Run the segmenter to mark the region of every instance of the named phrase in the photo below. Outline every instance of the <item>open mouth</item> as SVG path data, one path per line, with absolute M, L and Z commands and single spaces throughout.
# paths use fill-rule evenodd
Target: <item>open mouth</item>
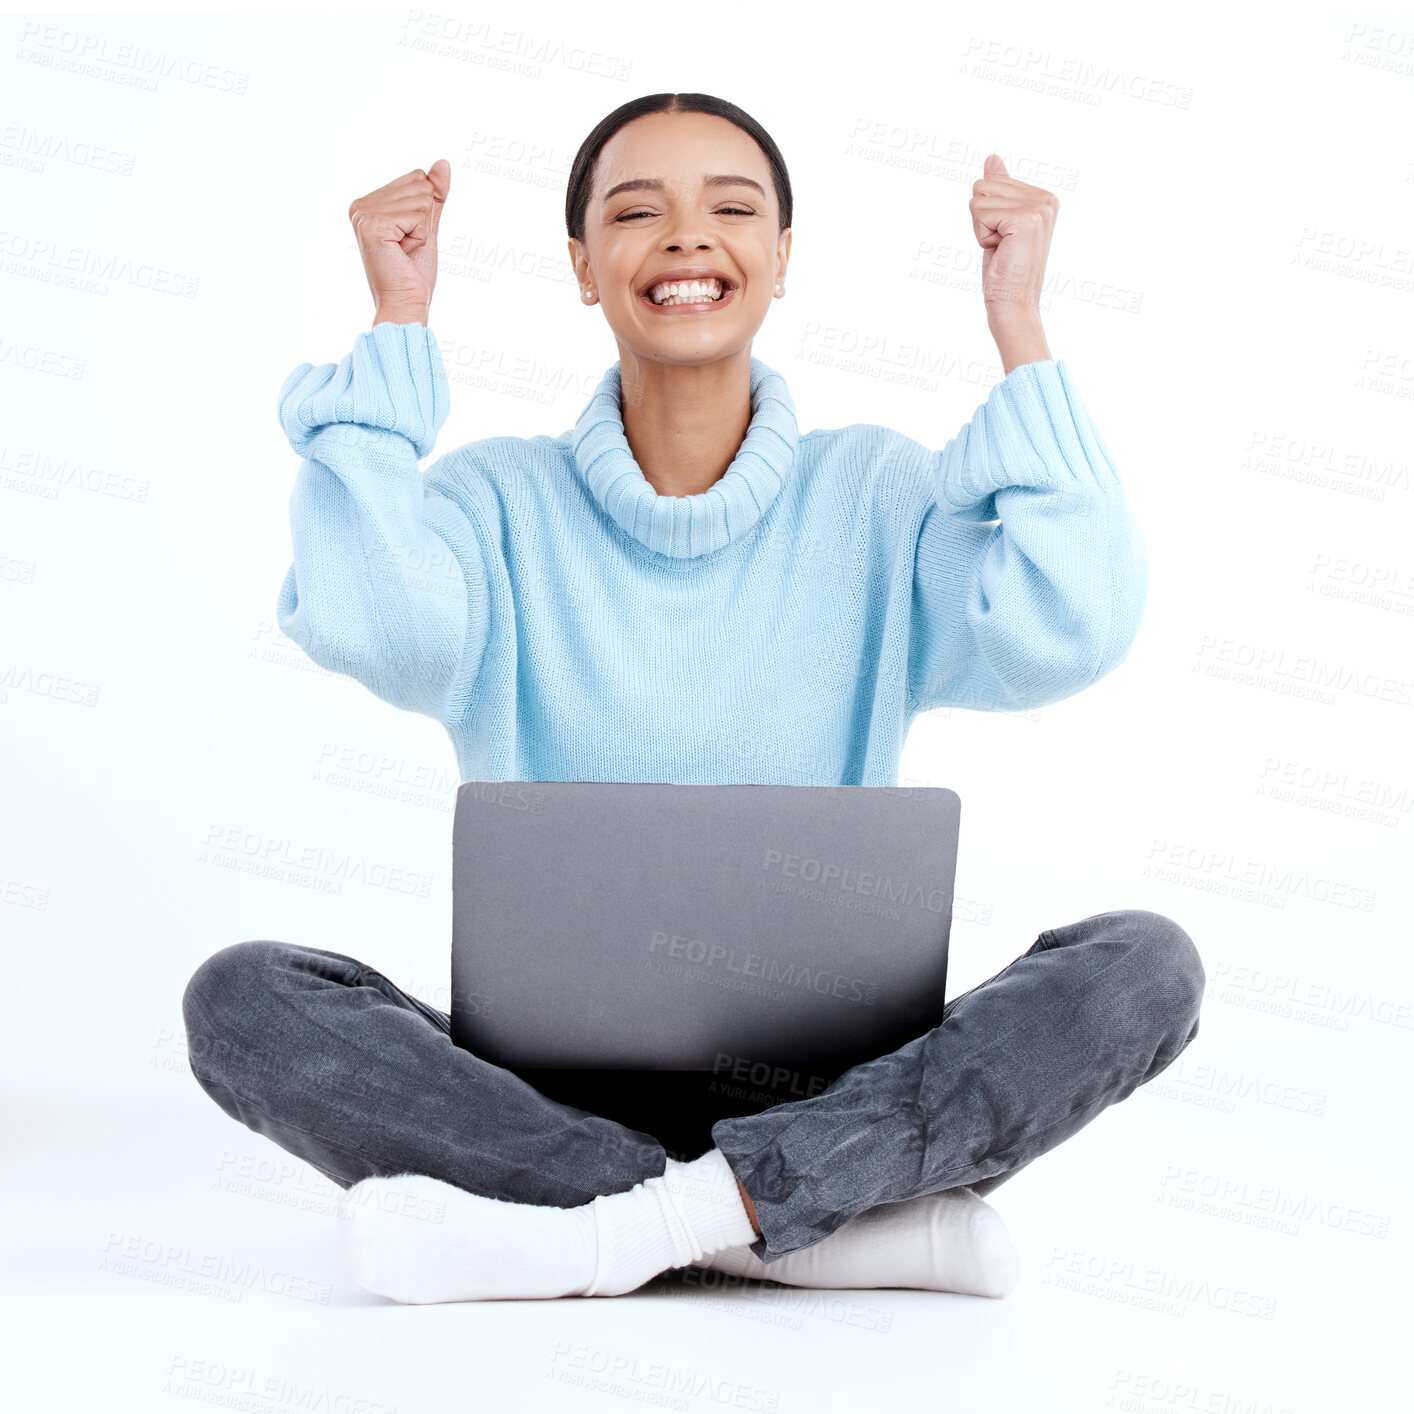
M 657 277 L 637 292 L 639 299 L 656 309 L 667 309 L 697 307 L 708 308 L 729 301 L 737 287 L 734 281 L 719 272 L 687 268 Z
M 726 292 L 725 286 L 718 279 L 659 283 L 648 291 L 648 297 L 656 306 L 686 303 L 717 302 Z

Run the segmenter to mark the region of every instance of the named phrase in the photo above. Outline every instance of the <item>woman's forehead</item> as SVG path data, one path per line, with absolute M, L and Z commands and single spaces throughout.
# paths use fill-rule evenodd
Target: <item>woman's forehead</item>
M 742 175 L 760 183 L 768 165 L 755 141 L 738 126 L 714 115 L 691 113 L 645 115 L 626 124 L 607 141 L 596 163 L 596 185 L 605 191 L 621 182 L 636 180 L 669 180 L 694 183 L 722 175 Z

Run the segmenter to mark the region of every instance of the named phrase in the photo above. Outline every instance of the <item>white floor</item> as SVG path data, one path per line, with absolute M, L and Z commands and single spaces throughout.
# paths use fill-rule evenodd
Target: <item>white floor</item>
M 923 1404 L 971 1413 L 1124 1409 L 1139 1414 L 1307 1414 L 1374 1406 L 1402 1340 L 1391 1237 L 1403 1238 L 1401 1218 L 1381 1235 L 1308 1215 L 1288 1231 L 1252 1220 L 1253 1192 L 1230 1209 L 1205 1206 L 1167 1159 L 1195 1123 L 1233 1146 L 1237 1166 L 1251 1125 L 1184 1101 L 1182 1076 L 1167 1091 L 1132 1097 L 998 1190 L 993 1198 L 1027 1257 L 1024 1284 L 1006 1301 L 902 1291 L 817 1292 L 751 1282 L 724 1289 L 668 1276 L 625 1298 L 404 1307 L 368 1295 L 343 1279 L 333 1242 L 336 1190 L 305 1164 L 226 1117 L 200 1091 L 172 1053 L 140 1096 L 32 1094 L 8 1107 L 3 1203 L 14 1245 L 3 1270 L 11 1409 L 190 1410 L 197 1405 L 273 1413 L 383 1414 L 449 1410 L 617 1410 L 629 1405 L 680 1410 L 865 1411 Z

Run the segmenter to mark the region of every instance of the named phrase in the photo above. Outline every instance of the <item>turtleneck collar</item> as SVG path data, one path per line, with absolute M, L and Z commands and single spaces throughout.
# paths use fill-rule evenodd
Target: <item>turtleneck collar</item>
M 654 551 L 679 559 L 693 558 L 719 549 L 750 531 L 771 504 L 792 470 L 799 439 L 795 406 L 783 376 L 753 356 L 750 365 L 751 421 L 737 453 L 724 475 L 704 493 L 681 497 L 659 496 L 643 474 L 628 445 L 622 420 L 621 364 L 617 361 L 606 373 L 575 425 L 572 441 L 575 464 L 601 507 L 629 534 Z

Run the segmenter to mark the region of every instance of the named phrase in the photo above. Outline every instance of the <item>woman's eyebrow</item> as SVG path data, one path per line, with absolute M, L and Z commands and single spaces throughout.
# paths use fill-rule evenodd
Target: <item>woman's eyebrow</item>
M 619 193 L 629 190 L 646 190 L 661 191 L 664 187 L 663 180 L 654 178 L 638 178 L 619 183 L 609 189 L 602 200 L 606 202 Z M 762 185 L 753 179 L 741 175 L 715 174 L 704 177 L 704 186 L 711 187 L 742 185 L 752 187 L 764 198 L 766 194 Z

